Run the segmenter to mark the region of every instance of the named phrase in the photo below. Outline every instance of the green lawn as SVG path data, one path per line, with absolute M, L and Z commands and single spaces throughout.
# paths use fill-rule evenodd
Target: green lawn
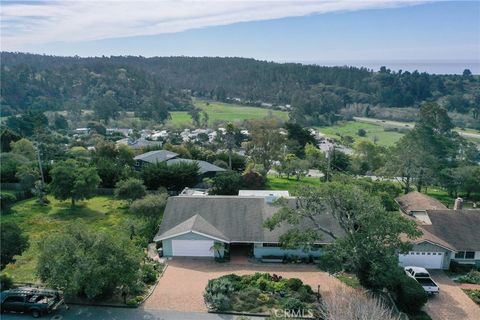
M 197 107 L 207 112 L 209 119 L 209 124 L 212 124 L 216 121 L 227 121 L 232 122 L 237 120 L 260 119 L 268 116 L 271 114 L 284 120 L 288 120 L 288 113 L 286 112 L 266 109 L 264 108 L 250 107 L 234 104 L 230 104 L 218 102 L 209 102 L 208 107 L 206 101 L 200 100 L 195 100 L 194 103 Z M 171 112 L 172 119 L 170 123 L 176 126 L 179 126 L 192 123 L 191 117 L 189 116 L 187 112 L 178 111 L 176 112 Z
M 122 232 L 128 233 L 127 221 L 133 221 L 140 222 L 139 218 L 128 212 L 126 202 L 114 199 L 110 196 L 98 196 L 86 201 L 80 201 L 74 209 L 70 208 L 70 201 L 61 202 L 49 196 L 50 205 L 43 207 L 36 203 L 36 199 L 30 199 L 19 202 L 12 207 L 12 212 L 2 216 L 2 222 L 12 221 L 17 223 L 25 233 L 29 236 L 30 242 L 30 247 L 17 260 L 15 264 L 7 265 L 3 272 L 13 277 L 16 282 L 34 282 L 37 280 L 35 272 L 38 255 L 38 241 L 48 235 L 64 229 L 67 224 L 72 223 L 86 225 L 99 231 Z
M 296 178 L 290 178 L 290 179 L 278 177 L 274 175 L 270 175 L 267 177 L 267 181 L 265 189 L 270 190 L 287 190 L 291 193 L 296 190 L 302 186 L 320 186 L 321 182 L 319 178 L 307 177 L 301 178 L 300 180 L 296 180 Z
M 355 141 L 368 140 L 373 142 L 374 137 L 377 137 L 378 139 L 377 143 L 384 146 L 390 146 L 397 142 L 403 135 L 403 134 L 397 132 L 389 131 L 384 131 L 384 127 L 381 125 L 352 121 L 345 122 L 340 122 L 333 126 L 325 127 L 320 127 L 316 128 L 322 133 L 330 137 L 339 139 L 343 136 L 347 135 L 353 137 Z M 357 135 L 359 129 L 363 129 L 366 130 L 366 137 L 361 137 Z
M 453 207 L 455 201 L 455 197 L 450 196 L 446 191 L 440 188 L 432 187 L 428 187 L 426 191 L 426 194 L 438 200 L 450 208 L 454 208 Z M 480 198 L 480 195 L 474 193 L 470 195 L 470 199 L 465 196 L 467 195 L 459 194 L 460 198 L 461 196 L 465 201 L 463 204 L 463 208 L 470 208 L 472 207 L 472 203 L 468 201 L 474 200 Z
M 357 289 L 362 288 L 358 279 L 356 276 L 356 275 L 343 272 L 336 275 L 334 276 L 342 282 L 351 287 Z

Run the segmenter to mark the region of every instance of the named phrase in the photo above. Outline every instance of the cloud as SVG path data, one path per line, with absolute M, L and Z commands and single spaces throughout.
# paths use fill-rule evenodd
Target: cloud
M 2 39 L 2 50 L 21 50 L 23 46 L 59 42 L 71 43 L 114 38 L 151 35 L 180 32 L 196 28 L 224 25 L 241 22 L 257 21 L 324 13 L 394 7 L 417 4 L 425 1 L 396 1 L 392 0 L 348 1 L 317 1 L 313 0 L 285 1 L 194 1 L 169 0 L 161 1 L 122 1 L 118 0 L 96 1 L 77 0 L 73 1 L 41 1 L 3 2 L 0 10 Z

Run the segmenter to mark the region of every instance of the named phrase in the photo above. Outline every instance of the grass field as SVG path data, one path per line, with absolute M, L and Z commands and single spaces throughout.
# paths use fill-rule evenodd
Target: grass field
M 271 114 L 284 120 L 288 120 L 288 113 L 281 111 L 265 109 L 265 108 L 250 107 L 233 104 L 222 103 L 218 102 L 209 102 L 208 107 L 206 101 L 200 100 L 196 100 L 194 103 L 197 107 L 208 113 L 209 119 L 209 124 L 212 124 L 217 121 L 224 121 L 233 122 L 237 120 L 261 119 L 270 115 Z M 186 112 L 171 112 L 172 119 L 169 123 L 178 126 L 191 124 L 192 122 L 190 115 Z
M 377 144 L 385 146 L 390 146 L 397 142 L 403 135 L 403 134 L 396 132 L 388 131 L 384 131 L 384 127 L 380 125 L 368 123 L 359 122 L 355 121 L 348 121 L 346 122 L 341 122 L 333 126 L 325 127 L 318 127 L 317 129 L 322 133 L 330 137 L 339 139 L 343 136 L 347 135 L 353 137 L 355 141 L 367 140 L 373 142 L 374 136 L 378 139 Z M 359 129 L 363 129 L 367 132 L 365 137 L 361 137 L 357 135 Z
M 50 204 L 43 207 L 37 204 L 35 199 L 31 199 L 19 202 L 12 207 L 12 212 L 8 214 L 2 215 L 2 223 L 12 221 L 18 224 L 25 234 L 29 236 L 30 247 L 17 259 L 16 263 L 7 265 L 3 272 L 13 277 L 15 282 L 34 282 L 37 280 L 36 275 L 36 265 L 38 257 L 38 242 L 46 236 L 64 229 L 66 225 L 72 223 L 86 225 L 98 231 L 123 232 L 127 233 L 129 229 L 126 221 L 135 221 L 140 222 L 139 218 L 127 211 L 126 202 L 122 201 L 116 200 L 109 196 L 98 196 L 86 201 L 80 201 L 75 208 L 70 208 L 70 202 L 66 201 L 62 202 L 49 197 Z
M 307 177 L 301 178 L 300 180 L 296 180 L 296 178 L 290 178 L 290 179 L 278 177 L 274 175 L 270 175 L 267 177 L 267 181 L 265 189 L 270 190 L 287 190 L 291 193 L 297 190 L 301 186 L 314 186 L 312 187 L 318 186 L 322 183 L 319 178 Z

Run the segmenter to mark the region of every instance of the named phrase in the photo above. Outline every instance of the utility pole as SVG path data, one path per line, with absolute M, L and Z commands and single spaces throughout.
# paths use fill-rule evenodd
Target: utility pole
M 331 147 L 330 149 L 329 147 L 326 156 L 327 160 L 326 173 L 326 182 L 328 182 L 330 181 L 330 177 L 331 163 L 332 149 L 335 147 Z
M 45 183 L 43 171 L 40 154 L 40 149 L 37 141 L 36 145 L 37 157 L 40 175 L 41 178 L 40 182 L 39 201 L 41 205 L 44 205 L 44 197 Z

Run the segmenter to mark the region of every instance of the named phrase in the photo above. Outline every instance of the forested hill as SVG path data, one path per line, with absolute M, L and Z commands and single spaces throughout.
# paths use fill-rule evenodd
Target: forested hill
M 155 94 L 159 100 L 157 106 L 166 104 L 169 110 L 189 108 L 181 89 L 191 90 L 191 94 L 212 99 L 223 100 L 238 98 L 247 103 L 292 104 L 292 117 L 298 121 L 307 124 L 321 124 L 327 121 L 342 108 L 349 104 L 358 103 L 387 107 L 417 107 L 424 101 L 436 101 L 450 110 L 477 117 L 480 103 L 480 78 L 466 70 L 463 75 L 434 75 L 416 72 L 393 72 L 385 68 L 375 72 L 364 68 L 344 67 L 325 67 L 289 63 L 283 64 L 242 58 L 186 57 L 160 57 L 150 58 L 125 56 L 88 58 L 51 56 L 2 52 L 2 111 L 17 112 L 31 108 L 62 109 L 67 101 L 73 100 L 82 104 L 88 104 L 110 91 L 122 110 L 132 110 L 149 104 Z

